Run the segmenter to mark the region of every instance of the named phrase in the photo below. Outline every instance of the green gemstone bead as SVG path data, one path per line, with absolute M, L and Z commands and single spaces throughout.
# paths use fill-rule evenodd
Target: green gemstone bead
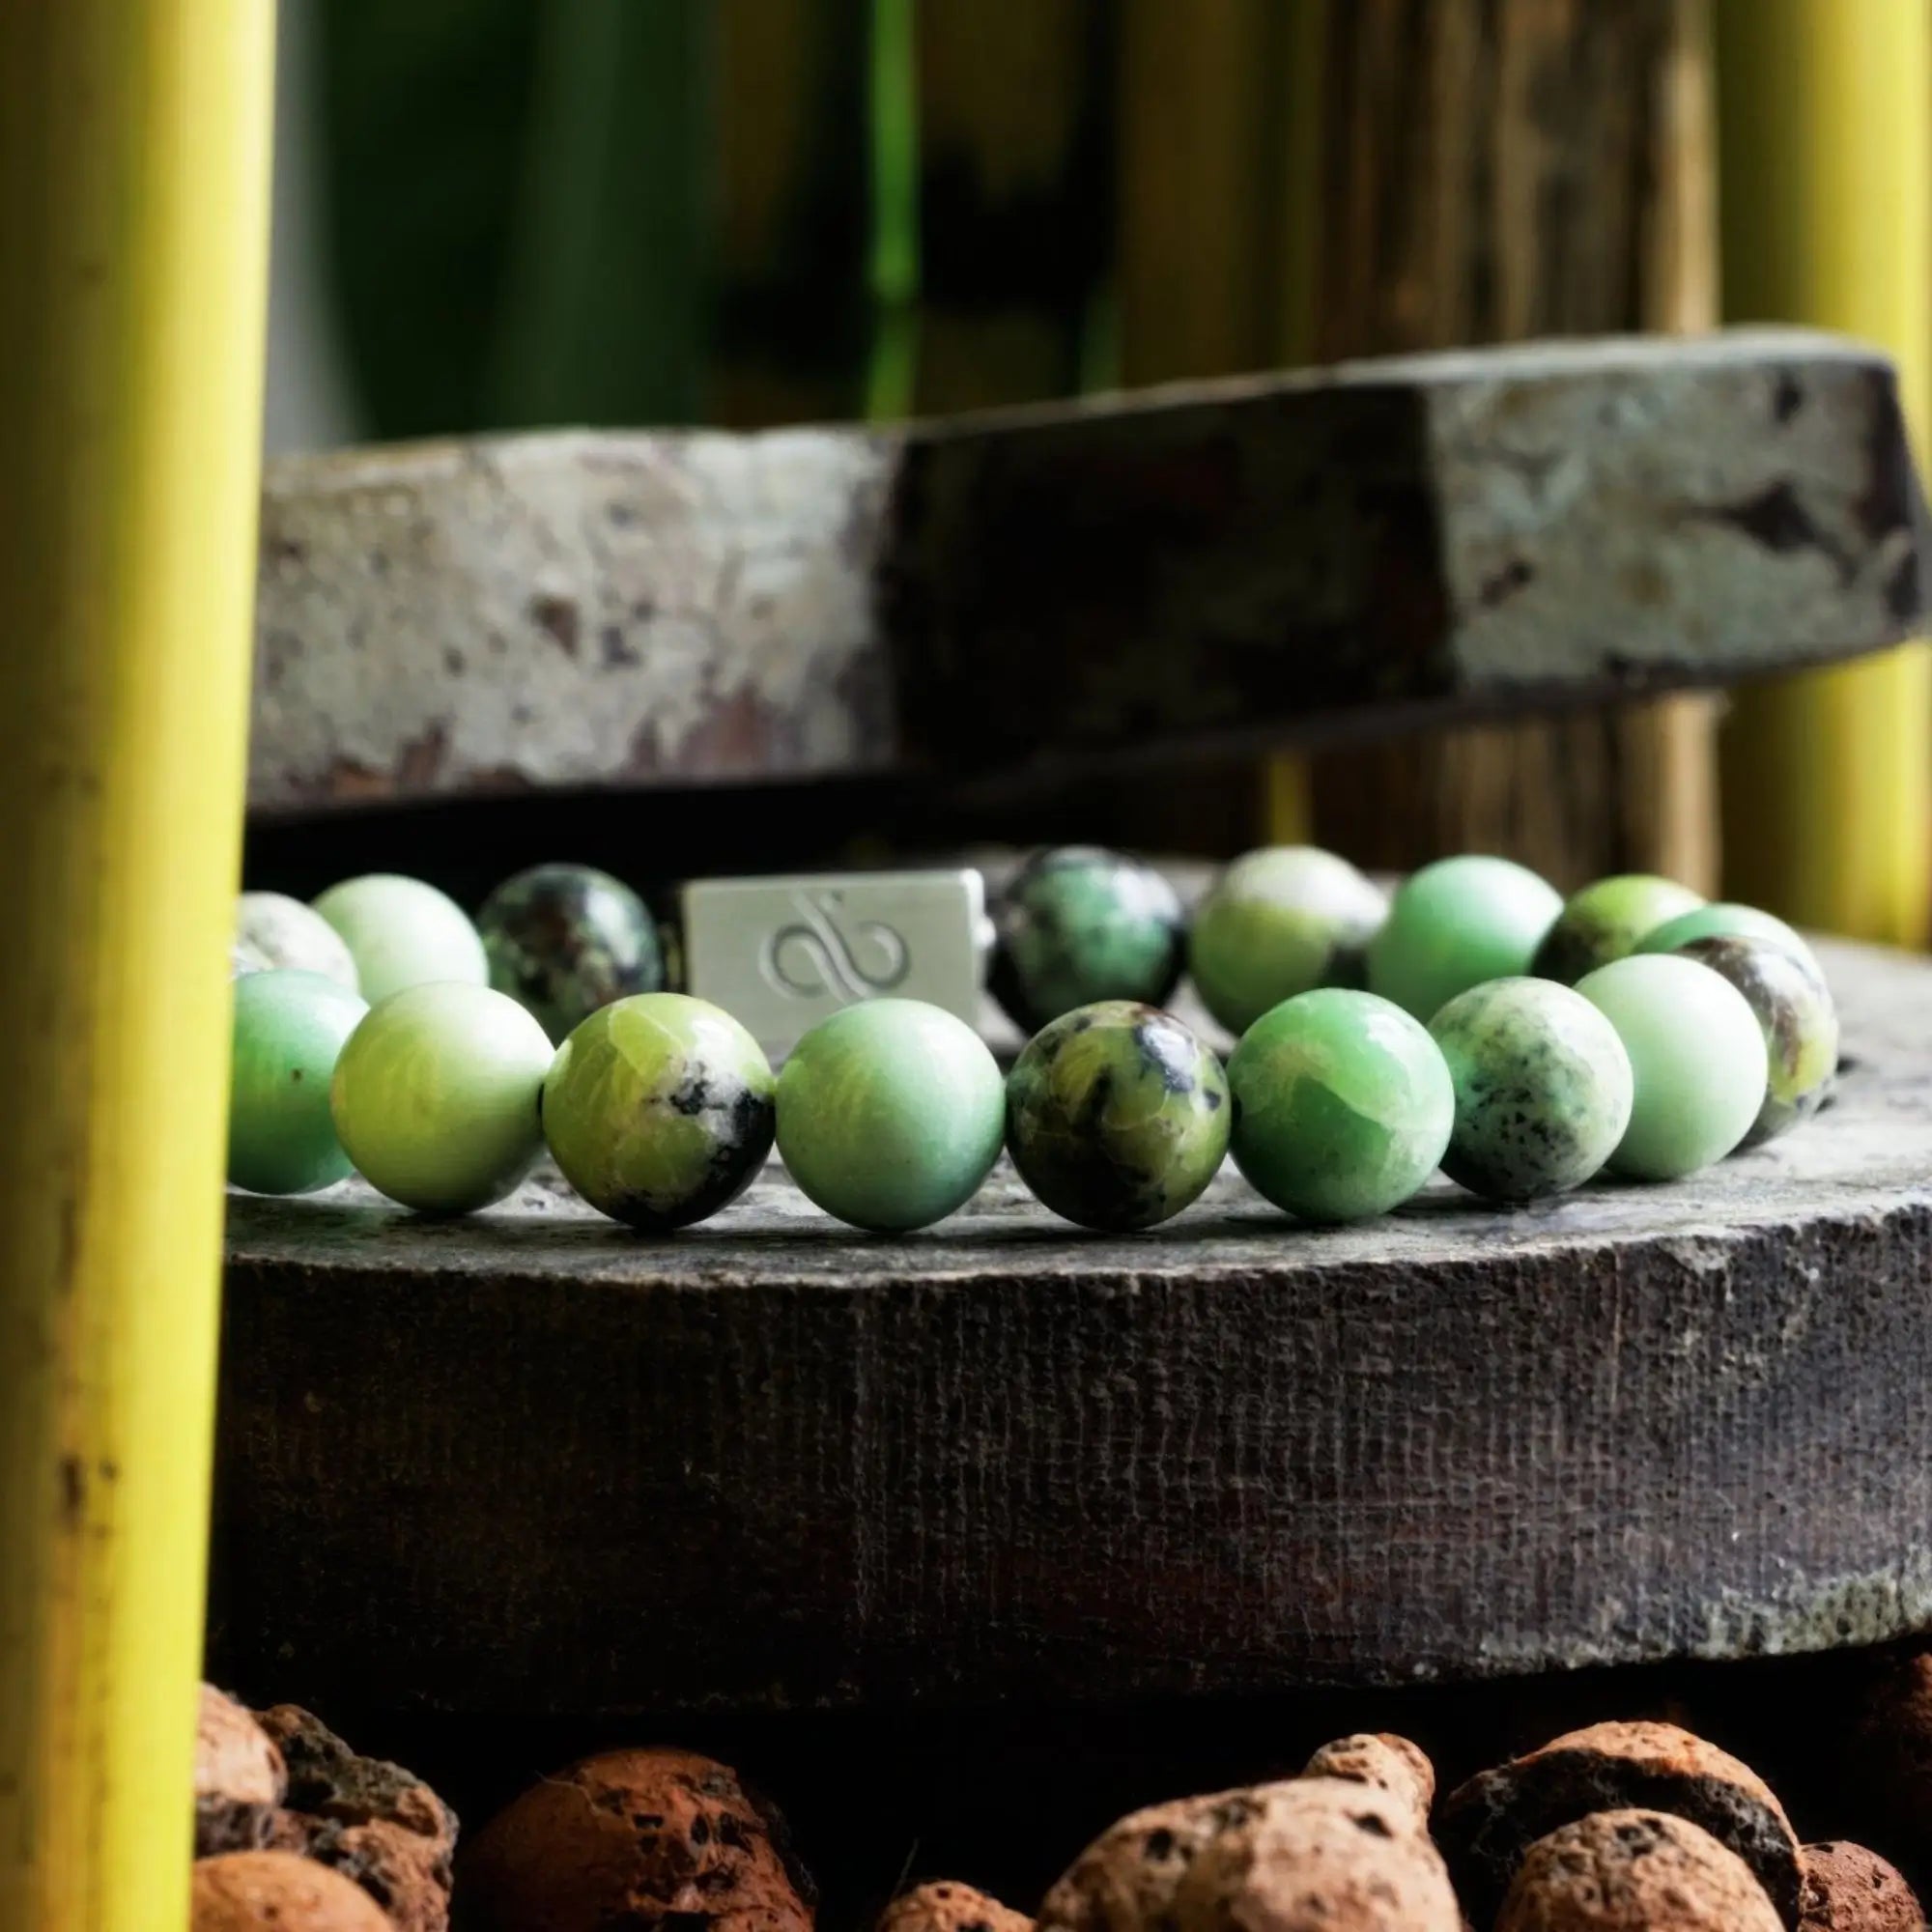
M 780 1073 L 777 1088 L 777 1143 L 787 1169 L 803 1192 L 826 1212 L 863 1229 L 894 1233 L 928 1226 L 955 1210 L 975 1194 L 1000 1153 L 1005 1125 L 1005 1089 L 996 1061 L 973 1028 L 944 1009 L 917 1001 L 884 997 L 847 1008 L 819 1023 L 800 1040 Z
M 1565 1192 L 1596 1175 L 1616 1149 L 1628 1125 L 1633 1104 L 1633 1076 L 1629 1058 L 1614 1028 L 1598 1009 L 1574 990 L 1546 979 L 1511 978 L 1483 983 L 1452 999 L 1433 1019 L 1429 1030 L 1444 1056 L 1455 1089 L 1455 1125 L 1441 1165 L 1450 1178 L 1480 1195 L 1506 1202 L 1524 1202 Z
M 1181 972 L 1186 940 L 1185 913 L 1173 887 L 1157 870 L 1126 856 L 1100 848 L 1072 846 L 1037 853 L 1015 875 L 992 908 L 996 941 L 988 987 L 1014 1022 L 1030 1033 L 1077 1007 L 1103 1000 L 1126 1000 L 1160 1006 L 1170 997 Z
M 1748 905 L 1720 901 L 1707 904 L 1669 920 L 1647 932 L 1635 950 L 1644 953 L 1673 953 L 1693 940 L 1719 936 L 1735 936 L 1763 939 L 1780 945 L 1805 961 L 1823 979 L 1823 969 L 1811 948 L 1797 930 L 1774 915 Z
M 1368 945 L 1368 987 L 1425 1022 L 1459 993 L 1489 980 L 1527 975 L 1538 949 L 1562 910 L 1562 900 L 1545 881 L 1521 866 L 1494 857 L 1467 856 L 1439 861 L 1413 873 L 1396 892 L 1386 923 Z
M 1311 991 L 1278 1005 L 1247 1031 L 1228 1063 L 1235 1113 L 1231 1148 L 1240 1171 L 1265 1198 L 1304 1219 L 1338 1223 L 1379 1214 L 1403 1203 L 1422 1187 L 1442 1158 L 1453 1127 L 1455 1097 L 1448 1067 L 1426 1029 L 1404 1009 L 1369 992 L 1330 988 Z
M 1747 1149 L 1778 1137 L 1810 1117 L 1822 1105 L 1835 1077 L 1840 1031 L 1830 988 L 1807 952 L 1794 952 L 1777 940 L 1738 934 L 1718 934 L 1685 942 L 1675 952 L 1717 971 L 1743 995 L 1759 1022 L 1769 1057 L 1768 1091 L 1757 1118 L 1741 1145 Z
M 423 881 L 395 874 L 370 874 L 338 883 L 314 900 L 314 908 L 343 939 L 356 965 L 361 994 L 375 1006 L 403 988 L 438 981 L 457 981 L 486 986 L 490 972 L 480 937 L 465 912 L 444 894 Z
M 245 974 L 234 985 L 233 1043 L 227 1175 L 232 1184 L 264 1194 L 295 1194 L 320 1189 L 347 1177 L 352 1166 L 338 1140 L 330 1113 L 330 1083 L 341 1050 L 368 1009 L 361 997 L 325 975 L 298 970 L 270 968 Z
M 285 895 L 267 892 L 242 893 L 238 899 L 237 943 L 254 947 L 272 967 L 309 971 L 327 977 L 355 992 L 360 991 L 357 968 L 347 945 L 335 928 L 312 907 Z
M 496 888 L 479 910 L 476 923 L 488 957 L 491 985 L 518 999 L 536 1015 L 554 1041 L 559 1041 L 591 1013 L 620 998 L 658 990 L 664 984 L 664 969 L 655 923 L 639 895 L 611 875 L 585 866 L 551 863 L 522 871 Z
M 1628 874 L 1600 879 L 1572 895 L 1537 952 L 1532 970 L 1536 975 L 1571 986 L 1588 972 L 1633 952 L 1643 938 L 1662 923 L 1705 905 L 1702 895 L 1669 879 L 1655 875 Z
M 1662 1180 L 1683 1178 L 1723 1157 L 1740 1144 L 1763 1107 L 1767 1092 L 1768 1061 L 1762 1030 L 1746 998 L 1722 977 L 1689 957 L 1636 953 L 1586 975 L 1575 990 L 1604 1011 L 1623 1040 L 1633 1070 L 1634 1101 L 1629 1126 L 1608 1163 L 1611 1172 L 1633 1179 Z
M 1189 950 L 1189 966 L 1197 991 L 1213 1017 L 1237 1037 L 1280 1001 L 1321 985 L 1362 986 L 1365 971 L 1364 950 L 1386 917 L 1389 903 L 1382 891 L 1344 859 L 1314 847 L 1270 847 L 1244 854 L 1227 867 L 1197 910 Z
M 1014 1165 L 1035 1195 L 1053 1211 L 1082 1226 L 1108 1231 L 1139 1231 L 1168 1220 L 1197 1199 L 1216 1174 L 1228 1149 L 1231 1116 L 1227 1081 L 1217 1058 L 1180 1021 L 1142 1003 L 1107 1002 L 1081 1007 L 1047 1025 L 1023 1050 L 1007 1082 L 1007 1141 Z
M 345 1046 L 336 1065 L 329 1100 L 338 1136 L 356 1169 L 381 1193 L 426 1213 L 462 1213 L 508 1196 L 527 1173 L 542 1145 L 539 1094 L 554 1053 L 538 1022 L 514 1001 L 482 985 L 443 981 L 406 988 L 374 1007 Z
M 586 1201 L 606 1214 L 647 1232 L 665 1232 L 705 1219 L 736 1198 L 762 1168 L 774 1138 L 774 1079 L 758 1043 L 739 1022 L 708 1001 L 658 991 L 627 997 L 604 1007 L 579 1024 L 559 1048 L 543 1088 L 543 1125 L 550 1149 L 565 1177 Z

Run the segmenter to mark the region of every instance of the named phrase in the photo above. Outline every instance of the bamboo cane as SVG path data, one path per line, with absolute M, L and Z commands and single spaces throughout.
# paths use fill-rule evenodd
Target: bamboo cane
M 1897 357 L 1909 413 L 1923 436 L 1932 354 L 1932 10 L 1925 0 L 1722 0 L 1718 16 L 1724 300 L 1729 318 L 1788 320 L 1844 329 L 1883 345 Z M 1802 922 L 1872 939 L 1923 944 L 1932 908 L 1932 656 L 1918 644 L 1863 665 L 1793 678 L 1740 695 L 1722 748 L 1728 889 Z
M 192 1752 L 208 1512 L 227 1042 L 226 953 L 241 827 L 266 283 L 272 11 L 268 0 L 48 0 L 0 11 L 0 893 L 9 929 L 0 961 L 0 1924 L 13 1932 L 145 1932 L 185 1924 Z

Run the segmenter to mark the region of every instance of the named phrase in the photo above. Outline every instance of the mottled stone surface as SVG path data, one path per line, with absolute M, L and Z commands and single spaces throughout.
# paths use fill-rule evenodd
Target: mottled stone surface
M 618 998 L 659 990 L 666 977 L 656 925 L 639 895 L 624 883 L 591 867 L 572 864 L 546 864 L 526 869 L 496 887 L 477 913 L 476 923 L 488 960 L 491 985 L 520 1000 L 539 1020 L 554 1042 L 560 1043 L 577 1024 Z
M 1592 970 L 1631 953 L 1645 936 L 1669 921 L 1704 905 L 1703 895 L 1670 879 L 1645 874 L 1624 874 L 1597 880 L 1571 895 L 1538 950 L 1531 971 L 1569 986 Z
M 1057 1214 L 1087 1228 L 1123 1232 L 1151 1228 L 1169 1220 L 1196 1200 L 1216 1175 L 1227 1151 L 1232 1114 L 1227 1078 L 1216 1056 L 1180 1021 L 1149 1006 L 1105 1001 L 1067 1012 L 1035 1036 L 1014 1065 L 1007 1084 L 1007 1144 L 1015 1167 L 1037 1197 Z
M 1806 1845 L 1803 1850 L 1804 1883 L 1800 1932 L 1926 1932 L 1926 1918 L 1918 1897 L 1903 1876 L 1886 1860 L 1862 1846 L 1844 1840 Z

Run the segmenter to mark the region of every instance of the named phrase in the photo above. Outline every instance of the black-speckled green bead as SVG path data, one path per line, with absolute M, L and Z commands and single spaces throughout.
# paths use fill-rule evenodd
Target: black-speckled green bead
M 1452 1179 L 1481 1195 L 1505 1202 L 1525 1202 L 1565 1192 L 1594 1176 L 1614 1152 L 1629 1123 L 1634 1091 L 1630 1059 L 1614 1027 L 1585 997 L 1548 979 L 1507 978 L 1479 984 L 1450 1001 L 1431 1019 L 1430 1030 L 1449 1068 L 1455 1093 L 1455 1121 L 1441 1166 Z
M 1076 1224 L 1114 1233 L 1151 1228 L 1178 1214 L 1200 1195 L 1218 1171 L 1228 1147 L 1231 1117 L 1226 1077 L 1218 1060 L 1182 1022 L 1143 1003 L 1102 1001 L 1065 1013 L 1042 1029 L 1022 1052 L 1008 1081 L 1008 1149 L 1022 1178 L 1044 1206 Z
M 1031 1033 L 1077 1007 L 1104 1000 L 1127 1000 L 1157 1006 L 1167 1002 L 1182 972 L 1186 943 L 1186 918 L 1175 889 L 1157 870 L 1124 855 L 1096 847 L 1067 846 L 1037 853 L 1016 873 L 992 908 L 996 946 L 989 978 L 990 990 L 1014 1022 Z
M 1740 1148 L 1756 1147 L 1790 1130 L 1818 1110 L 1831 1090 L 1838 1059 L 1839 1028 L 1833 999 L 1809 949 L 1796 952 L 1776 939 L 1744 934 L 1722 934 L 1694 939 L 1674 950 L 1719 972 L 1743 995 L 1761 1026 L 1768 1053 L 1769 1072 L 1765 1104 Z
M 665 980 L 656 926 L 640 897 L 622 882 L 591 867 L 549 863 L 521 872 L 495 888 L 475 921 L 488 957 L 491 985 L 520 1001 L 537 1017 L 554 1042 L 560 1042 L 582 1019 L 620 997 L 658 990 Z

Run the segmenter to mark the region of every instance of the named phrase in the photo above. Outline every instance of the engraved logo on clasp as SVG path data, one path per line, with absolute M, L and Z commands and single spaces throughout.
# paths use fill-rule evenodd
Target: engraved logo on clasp
M 774 990 L 787 997 L 812 999 L 833 996 L 851 1003 L 892 991 L 905 980 L 911 968 L 910 951 L 900 933 L 880 920 L 863 921 L 849 936 L 839 925 L 840 895 L 837 892 L 812 893 L 801 890 L 791 899 L 799 917 L 769 933 L 758 956 L 762 976 Z

